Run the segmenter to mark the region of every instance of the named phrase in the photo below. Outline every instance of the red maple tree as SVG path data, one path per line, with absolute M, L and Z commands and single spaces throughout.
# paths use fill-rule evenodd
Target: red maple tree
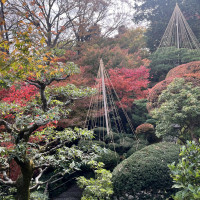
M 110 78 L 113 85 L 120 99 L 121 103 L 121 105 L 125 108 L 131 107 L 132 104 L 134 100 L 146 98 L 148 92 L 147 88 L 149 83 L 148 77 L 149 79 L 149 69 L 143 66 L 140 67 L 135 69 L 120 68 L 110 69 L 109 72 Z

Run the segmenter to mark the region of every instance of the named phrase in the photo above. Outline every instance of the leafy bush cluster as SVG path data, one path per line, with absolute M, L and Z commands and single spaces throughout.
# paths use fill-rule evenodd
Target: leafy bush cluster
M 114 194 L 119 197 L 128 195 L 132 195 L 136 199 L 164 199 L 170 196 L 174 191 L 174 189 L 171 189 L 172 183 L 172 179 L 169 174 L 169 170 L 166 164 L 173 162 L 178 162 L 179 146 L 172 143 L 157 143 L 159 144 L 154 144 L 146 147 L 138 151 L 133 154 L 128 158 L 123 161 L 114 169 L 113 174 L 113 178 L 112 178 L 114 189 Z
M 178 191 L 173 198 L 175 199 L 173 200 L 188 200 L 186 199 L 195 200 L 200 199 L 200 144 L 193 141 L 187 141 L 186 145 L 181 148 L 181 151 L 179 155 L 180 156 L 179 161 L 177 164 L 173 162 L 171 165 L 168 165 L 171 171 L 171 176 L 173 179 L 174 184 L 173 187 L 179 189 L 179 193 Z
M 104 165 L 102 162 L 98 163 L 94 161 L 92 161 L 88 163 L 93 166 L 91 167 L 94 169 L 95 175 L 95 179 L 93 178 L 88 179 L 82 176 L 77 178 L 79 187 L 80 187 L 84 189 L 82 198 L 80 199 L 83 200 L 110 200 L 110 198 L 113 193 L 113 188 L 111 180 L 112 176 L 112 175 L 109 171 L 102 168 Z

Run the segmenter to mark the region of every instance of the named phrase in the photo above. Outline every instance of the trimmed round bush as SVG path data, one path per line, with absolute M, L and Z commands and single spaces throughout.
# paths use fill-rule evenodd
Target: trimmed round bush
M 105 166 L 103 167 L 110 170 L 111 170 L 115 169 L 113 168 L 117 166 L 120 160 L 120 159 L 119 155 L 115 152 L 110 150 L 111 149 L 105 149 L 104 151 L 100 153 L 99 157 L 97 159 L 98 162 L 103 162 Z
M 113 134 L 107 135 L 105 137 L 105 141 L 107 144 L 113 142 L 115 142 L 120 139 L 120 134 L 116 133 L 111 133 Z
M 150 145 L 151 144 L 156 143 L 161 141 L 162 140 L 158 138 L 155 134 L 155 130 L 153 125 L 149 123 L 146 123 L 142 124 L 136 128 L 136 133 L 138 137 L 138 138 L 143 139 L 148 141 Z
M 116 143 L 110 143 L 107 145 L 107 149 L 108 148 L 113 151 L 116 151 L 119 155 L 123 155 L 124 153 L 128 153 L 127 152 L 133 145 L 135 141 L 134 139 L 127 137 L 123 137 L 125 138 L 121 138 L 116 141 Z
M 140 141 L 139 143 L 135 142 L 133 145 L 128 151 L 126 155 L 126 159 L 127 158 L 137 151 L 138 151 L 147 146 L 149 144 L 145 141 Z
M 135 200 L 151 200 L 155 199 L 157 200 L 161 199 L 165 199 L 171 195 L 174 191 L 174 189 L 171 189 L 172 185 L 172 180 L 169 174 L 169 169 L 167 165 L 170 163 L 178 161 L 179 151 L 180 146 L 173 143 L 169 143 L 160 143 L 147 146 L 140 150 L 134 153 L 128 158 L 123 161 L 114 169 L 113 173 L 113 178 L 112 178 L 114 189 L 114 193 L 117 197 L 121 197 L 133 196 Z

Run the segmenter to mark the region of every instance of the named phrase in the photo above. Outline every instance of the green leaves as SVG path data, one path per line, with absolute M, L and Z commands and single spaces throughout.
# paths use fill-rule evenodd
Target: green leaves
M 83 195 L 81 199 L 82 200 L 104 200 L 108 199 L 109 200 L 111 195 L 113 194 L 113 188 L 111 180 L 112 176 L 112 173 L 109 171 L 102 168 L 104 165 L 103 163 L 99 163 L 93 160 L 88 163 L 88 165 L 89 163 L 94 170 L 96 179 L 93 178 L 87 179 L 85 177 L 81 177 L 77 178 L 78 183 L 79 187 L 84 188 Z
M 174 199 L 177 200 L 189 200 L 187 199 L 193 200 L 200 199 L 200 146 L 199 142 L 198 144 L 193 141 L 187 141 L 187 144 L 181 148 L 181 151 L 179 155 L 180 156 L 178 164 L 173 163 L 167 166 L 169 167 L 171 172 L 171 176 L 173 179 L 174 183 L 173 188 L 176 188 L 181 190 L 175 194 Z
M 199 101 L 200 97 L 200 87 L 193 87 L 191 83 L 185 83 L 184 79 L 175 79 L 167 88 L 167 89 L 163 91 L 159 97 L 159 103 L 161 104 L 160 108 L 155 109 L 152 113 L 154 118 L 157 120 L 156 131 L 157 136 L 172 135 L 178 137 L 179 134 L 184 135 L 188 135 L 195 132 L 199 127 L 199 123 L 198 122 L 200 118 L 200 105 Z M 179 129 L 179 132 L 175 129 L 176 125 Z
M 47 88 L 46 93 L 47 96 L 53 95 L 58 97 L 61 98 L 68 100 L 72 99 L 81 98 L 92 95 L 93 94 L 96 92 L 96 89 L 90 88 L 89 87 L 83 88 L 78 88 L 73 84 L 67 84 L 69 85 L 59 87 Z

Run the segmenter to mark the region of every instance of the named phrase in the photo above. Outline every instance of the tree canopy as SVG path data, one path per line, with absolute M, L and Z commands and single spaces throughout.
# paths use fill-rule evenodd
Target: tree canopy
M 199 134 L 198 135 L 199 130 L 200 104 L 199 105 L 200 93 L 200 87 L 195 87 L 190 83 L 185 83 L 185 79 L 176 79 L 168 85 L 167 89 L 163 91 L 159 97 L 159 101 L 161 106 L 153 111 L 152 112 L 153 116 L 156 120 L 156 132 L 157 136 L 169 135 L 173 135 L 174 137 L 178 137 L 182 136 L 183 137 L 192 139 L 198 142 Z M 177 131 L 176 126 L 178 129 Z

